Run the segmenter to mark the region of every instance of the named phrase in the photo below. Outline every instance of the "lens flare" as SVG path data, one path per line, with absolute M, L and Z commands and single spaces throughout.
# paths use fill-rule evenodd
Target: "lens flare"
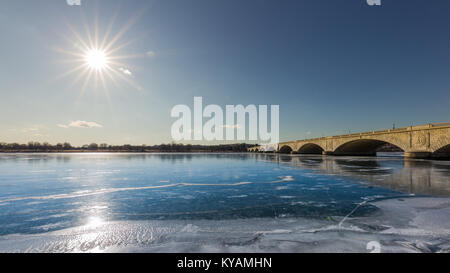
M 67 22 L 66 24 L 67 28 L 70 32 L 61 34 L 64 39 L 73 46 L 69 47 L 54 47 L 55 50 L 71 57 L 62 62 L 73 63 L 75 66 L 57 76 L 56 79 L 73 76 L 73 80 L 69 86 L 72 87 L 84 78 L 80 91 L 82 95 L 88 86 L 95 91 L 99 89 L 98 83 L 102 84 L 105 95 L 109 97 L 107 83 L 110 82 L 118 88 L 120 79 L 138 90 L 142 90 L 141 86 L 134 82 L 132 67 L 129 63 L 124 63 L 124 61 L 137 58 L 145 58 L 145 54 L 121 55 L 117 55 L 120 51 L 125 50 L 127 46 L 136 41 L 136 39 L 126 41 L 122 41 L 124 35 L 140 16 L 142 12 L 132 18 L 113 36 L 111 34 L 116 16 L 113 16 L 109 25 L 101 36 L 98 24 L 98 18 L 95 17 L 94 27 L 90 27 L 88 23 L 84 21 L 85 36 L 78 31 L 76 27 Z

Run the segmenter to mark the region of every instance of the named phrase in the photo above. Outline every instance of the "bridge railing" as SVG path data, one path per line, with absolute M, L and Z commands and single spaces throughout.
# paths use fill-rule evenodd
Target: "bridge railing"
M 438 123 L 430 124 L 432 128 L 433 127 L 446 127 L 450 126 L 450 122 L 446 122 L 442 123 Z
M 397 132 L 403 132 L 413 130 L 420 130 L 429 128 L 446 127 L 450 127 L 450 122 L 445 122 L 443 123 L 436 123 L 423 125 L 406 127 L 389 129 L 385 130 L 377 130 L 365 132 L 348 134 L 339 135 L 323 137 L 307 139 L 299 140 L 284 142 L 278 143 L 281 145 L 290 143 L 294 142 L 311 141 L 325 140 L 334 138 L 349 137 L 354 137 L 366 135 L 375 134 Z
M 364 135 L 371 134 L 387 133 L 394 132 L 407 131 L 415 127 L 423 127 L 423 125 L 421 126 L 416 126 L 397 128 L 381 130 L 377 130 L 365 132 L 349 134 L 346 134 L 333 136 L 318 138 L 310 139 L 312 140 L 316 140 L 329 138 L 340 137 L 351 137 Z M 425 125 L 425 126 L 434 127 L 432 128 L 439 127 L 448 127 L 450 126 L 450 122 L 447 122 L 443 123 L 437 123 Z
M 400 131 L 404 131 L 408 130 L 408 127 L 404 127 L 402 128 L 394 128 L 389 130 L 389 131 L 394 132 Z

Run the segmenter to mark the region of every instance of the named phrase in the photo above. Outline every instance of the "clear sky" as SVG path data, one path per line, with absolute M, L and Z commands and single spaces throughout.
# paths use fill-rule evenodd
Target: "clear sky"
M 219 0 L 170 0 L 150 1 L 82 0 L 81 6 L 68 6 L 65 0 L 13 0 L 3 2 L 0 11 L 0 142 L 23 142 L 36 141 L 54 143 L 68 141 L 76 145 L 91 143 L 130 144 L 155 144 L 171 142 L 170 129 L 175 119 L 170 117 L 170 109 L 177 104 L 193 105 L 193 96 L 203 96 L 205 104 L 280 104 L 280 139 L 288 140 L 388 128 L 395 123 L 397 127 L 429 123 L 450 121 L 450 1 L 382 0 L 382 6 L 368 6 L 365 0 L 311 0 L 307 1 Z M 90 40 L 86 32 L 95 33 L 96 20 L 100 40 L 106 35 L 110 21 L 114 22 L 107 40 L 111 40 L 127 26 L 111 48 L 119 47 L 110 57 L 127 56 L 118 60 L 112 79 L 105 75 L 105 87 L 91 77 L 84 86 L 87 76 L 81 70 L 66 74 L 80 64 L 74 61 L 80 53 L 80 44 Z

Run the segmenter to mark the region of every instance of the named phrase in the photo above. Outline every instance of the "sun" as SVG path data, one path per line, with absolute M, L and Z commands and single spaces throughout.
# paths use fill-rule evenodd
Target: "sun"
M 100 70 L 104 70 L 108 65 L 108 58 L 107 54 L 104 50 L 100 49 L 89 49 L 85 54 L 84 59 L 87 66 L 91 69 L 99 71 Z
M 115 87 L 119 87 L 120 80 L 125 82 L 139 91 L 143 88 L 134 81 L 133 67 L 127 61 L 133 59 L 142 58 L 146 58 L 146 54 L 140 53 L 129 55 L 123 55 L 119 53 L 124 50 L 137 39 L 122 41 L 124 35 L 127 31 L 136 21 L 139 16 L 131 18 L 115 35 L 111 34 L 116 16 L 113 16 L 108 28 L 103 27 L 105 33 L 101 36 L 98 24 L 98 18 L 95 17 L 93 28 L 86 22 L 80 27 L 84 27 L 85 34 L 83 36 L 78 30 L 79 26 L 74 26 L 66 22 L 68 33 L 60 33 L 67 43 L 64 47 L 54 47 L 55 51 L 62 53 L 71 58 L 64 57 L 63 63 L 73 64 L 73 67 L 56 76 L 56 79 L 72 76 L 74 80 L 68 85 L 72 87 L 80 81 L 83 81 L 80 91 L 83 94 L 89 85 L 91 90 L 99 90 L 101 86 L 106 95 L 110 89 L 108 86 L 111 82 Z

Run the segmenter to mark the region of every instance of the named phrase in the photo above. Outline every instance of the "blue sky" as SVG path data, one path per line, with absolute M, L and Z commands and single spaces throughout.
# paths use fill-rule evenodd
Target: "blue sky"
M 204 104 L 276 104 L 280 105 L 280 139 L 288 140 L 387 128 L 429 123 L 450 121 L 450 32 L 450 1 L 382 0 L 382 6 L 368 6 L 364 0 L 265 1 L 205 0 L 183 1 L 179 0 L 149 1 L 83 0 L 81 6 L 68 6 L 65 0 L 26 1 L 17 0 L 3 3 L 0 12 L 0 31 L 2 38 L 0 45 L 0 141 L 9 142 L 47 141 L 53 143 L 67 141 L 79 145 L 93 142 L 117 144 L 155 144 L 171 142 L 170 128 L 175 119 L 170 117 L 170 109 L 177 104 L 193 105 L 193 96 L 203 96 Z M 134 84 L 118 78 L 116 85 L 106 78 L 106 89 L 90 80 L 83 90 L 84 76 L 75 82 L 80 73 L 76 72 L 64 77 L 57 76 L 74 68 L 73 57 L 56 49 L 75 52 L 77 39 L 67 26 L 71 25 L 83 40 L 87 40 L 85 25 L 93 33 L 96 17 L 101 38 L 116 14 L 110 37 L 116 35 L 132 18 L 138 18 L 118 40 L 116 45 L 134 41 L 113 54 L 135 56 L 121 60 L 122 76 Z

